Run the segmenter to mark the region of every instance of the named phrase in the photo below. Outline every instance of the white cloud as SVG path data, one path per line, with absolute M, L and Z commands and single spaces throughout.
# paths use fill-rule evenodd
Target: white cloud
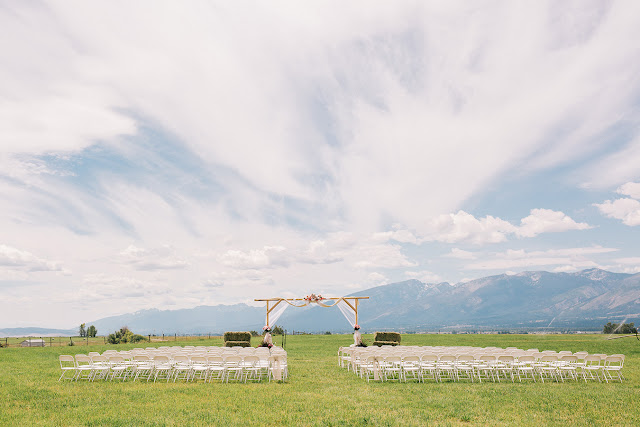
M 475 259 L 476 255 L 472 252 L 463 250 L 458 248 L 452 248 L 450 253 L 443 255 L 443 256 L 452 258 L 461 259 Z
M 640 265 L 640 257 L 628 257 L 624 258 L 620 258 L 613 260 L 616 262 L 621 264 L 625 264 Z
M 573 272 L 578 270 L 578 267 L 571 265 L 563 265 L 565 266 L 560 266 L 553 269 L 552 271 L 555 272 L 562 272 L 566 273 Z
M 430 271 L 425 270 L 421 271 L 409 271 L 405 273 L 406 276 L 420 281 L 426 283 L 437 283 L 442 282 L 441 276 Z
M 390 268 L 413 267 L 416 263 L 408 260 L 405 255 L 401 253 L 401 247 L 396 245 L 377 245 L 376 244 L 359 246 L 353 253 L 355 260 L 354 266 L 367 269 L 378 268 Z
M 371 285 L 377 286 L 382 285 L 388 282 L 388 278 L 382 274 L 377 272 L 371 272 L 367 277 L 367 278 L 366 282 Z
M 628 198 L 624 198 L 622 199 L 617 199 L 613 201 L 607 200 L 601 204 L 594 204 L 602 214 L 610 218 L 620 219 L 625 225 L 632 226 L 640 225 L 640 201 Z
M 27 251 L 22 250 L 9 246 L 0 244 L 0 266 L 4 267 L 8 270 L 14 269 L 31 272 L 55 271 L 60 272 L 64 271 L 60 264 L 57 262 L 46 260 L 38 257 Z
M 616 190 L 617 193 L 628 196 L 635 199 L 640 199 L 640 183 L 632 182 L 627 182 Z
M 169 245 L 165 245 L 161 247 L 155 248 L 150 250 L 136 247 L 135 245 L 130 245 L 120 253 L 121 259 L 126 263 L 132 265 L 135 269 L 151 271 L 157 270 L 176 269 L 182 269 L 188 267 L 189 263 L 184 259 L 177 255 L 176 249 Z
M 543 251 L 509 250 L 493 254 L 488 258 L 468 264 L 463 268 L 471 270 L 503 270 L 521 268 L 559 266 L 555 271 L 568 271 L 587 268 L 602 267 L 602 266 L 588 257 L 590 256 L 618 251 L 618 249 L 598 246 L 591 247 L 566 248 L 562 249 L 551 249 Z
M 230 250 L 220 256 L 220 260 L 224 265 L 235 268 L 242 269 L 256 269 L 282 267 L 288 266 L 290 262 L 287 256 L 286 248 L 281 246 L 265 246 L 263 249 L 246 251 L 234 250 Z
M 507 234 L 516 232 L 517 228 L 510 223 L 499 218 L 489 216 L 479 219 L 470 214 L 460 210 L 456 214 L 442 215 L 433 218 L 428 221 L 424 230 L 424 241 L 435 241 L 453 243 L 464 241 L 469 241 L 476 244 L 495 243 L 502 242 L 507 240 Z
M 532 209 L 530 215 L 521 220 L 521 224 L 516 234 L 521 237 L 533 237 L 542 233 L 557 232 L 562 232 L 572 230 L 583 230 L 593 228 L 585 223 L 578 223 L 562 212 L 554 211 L 547 209 Z
M 464 211 L 459 211 L 454 214 L 442 215 L 429 219 L 423 229 L 423 241 L 433 241 L 454 243 L 467 241 L 479 245 L 490 243 L 498 243 L 506 241 L 509 235 L 515 234 L 519 237 L 533 237 L 543 233 L 556 232 L 562 232 L 570 230 L 581 230 L 593 228 L 585 223 L 578 223 L 562 212 L 545 209 L 532 209 L 529 216 L 522 219 L 520 226 L 516 226 L 505 220 L 491 216 L 487 216 L 483 218 L 478 218 Z

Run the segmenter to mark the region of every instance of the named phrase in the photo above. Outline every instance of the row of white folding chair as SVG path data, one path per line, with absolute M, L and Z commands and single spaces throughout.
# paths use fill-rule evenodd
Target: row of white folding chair
M 521 382 L 523 378 L 536 380 L 536 376 L 543 381 L 549 379 L 563 382 L 567 379 L 594 379 L 617 380 L 622 381 L 624 377 L 621 372 L 624 361 L 624 355 L 609 356 L 604 365 L 600 365 L 600 358 L 597 354 L 588 358 L 590 362 L 587 368 L 584 360 L 567 352 L 563 355 L 547 354 L 539 358 L 532 355 L 524 355 L 518 359 L 508 354 L 491 354 L 473 355 L 425 353 L 420 356 L 421 366 L 418 376 L 427 376 L 438 381 L 444 379 L 458 380 L 463 377 L 473 381 L 475 377 L 480 381 L 484 380 L 500 381 L 501 378 L 513 380 L 517 377 Z M 408 358 L 414 360 L 419 355 L 410 353 L 403 355 L 404 356 L 376 351 L 372 352 L 362 352 L 353 362 L 353 370 L 361 376 L 374 372 L 371 360 L 386 360 L 386 358 L 398 358 L 403 362 Z M 343 348 L 340 358 L 340 365 L 345 367 L 345 361 L 351 351 Z
M 244 356 L 228 354 L 224 357 L 220 356 L 177 356 L 173 360 L 167 354 L 151 356 L 139 354 L 128 360 L 121 356 L 115 355 L 106 356 L 100 355 L 91 356 L 79 354 L 74 360 L 73 356 L 60 356 L 62 374 L 59 381 L 66 376 L 67 372 L 73 373 L 70 379 L 86 379 L 92 381 L 96 379 L 112 379 L 119 378 L 125 381 L 130 375 L 134 381 L 142 377 L 149 381 L 153 376 L 154 382 L 158 379 L 174 380 L 179 379 L 193 380 L 198 374 L 201 379 L 207 380 L 213 377 L 212 373 L 218 373 L 217 378 L 229 381 L 233 372 L 235 380 L 260 380 L 266 375 L 271 379 L 285 379 L 288 375 L 288 368 L 286 360 L 286 355 L 282 354 L 262 358 L 257 355 L 248 355 Z

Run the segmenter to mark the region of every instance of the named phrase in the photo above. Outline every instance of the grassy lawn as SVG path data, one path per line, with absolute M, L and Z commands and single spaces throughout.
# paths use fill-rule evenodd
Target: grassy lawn
M 98 345 L 85 347 L 0 348 L 0 424 L 5 425 L 254 425 L 363 425 L 486 424 L 497 425 L 570 424 L 640 425 L 640 367 L 640 342 L 630 338 L 607 341 L 603 335 L 403 335 L 403 345 L 455 345 L 517 347 L 525 349 L 587 351 L 591 353 L 625 353 L 624 383 L 481 383 L 368 383 L 337 366 L 337 348 L 352 343 L 351 335 L 290 336 L 286 339 L 291 378 L 286 383 L 233 384 L 114 382 L 57 382 L 59 374 L 58 355 L 102 351 L 115 346 Z M 192 345 L 220 345 L 219 339 L 193 341 Z M 134 346 L 120 345 L 119 350 Z M 371 336 L 364 336 L 366 341 L 371 342 Z

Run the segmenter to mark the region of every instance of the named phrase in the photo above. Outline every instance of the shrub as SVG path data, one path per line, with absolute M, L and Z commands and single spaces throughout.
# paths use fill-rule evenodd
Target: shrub
M 276 325 L 272 327 L 272 332 L 271 330 L 272 335 L 284 335 L 284 331 L 282 327 Z
M 397 343 L 394 345 L 397 345 L 401 343 L 401 334 L 396 332 L 376 332 L 374 336 L 374 341 L 375 341 L 382 342 L 393 342 Z M 376 346 L 375 342 L 374 343 Z
M 108 335 L 107 342 L 111 344 L 130 343 L 135 343 L 148 340 L 143 336 L 136 334 L 132 332 L 125 326 L 120 329 L 120 330 Z

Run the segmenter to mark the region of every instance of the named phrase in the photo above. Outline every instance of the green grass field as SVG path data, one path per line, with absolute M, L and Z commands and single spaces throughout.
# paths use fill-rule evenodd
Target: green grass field
M 116 382 L 57 382 L 59 374 L 58 355 L 102 351 L 115 346 L 98 345 L 85 347 L 0 348 L 0 425 L 304 425 L 334 426 L 347 425 L 414 425 L 437 424 L 453 425 L 470 424 L 512 425 L 564 424 L 573 425 L 640 425 L 640 342 L 630 338 L 607 341 L 603 335 L 403 335 L 403 345 L 458 345 L 532 348 L 626 355 L 624 374 L 628 381 L 621 383 L 481 383 L 368 383 L 336 365 L 338 346 L 351 344 L 351 335 L 289 336 L 286 341 L 291 375 L 287 383 L 232 384 Z M 194 341 L 193 345 L 220 345 L 220 339 Z M 119 349 L 132 348 L 123 344 Z

